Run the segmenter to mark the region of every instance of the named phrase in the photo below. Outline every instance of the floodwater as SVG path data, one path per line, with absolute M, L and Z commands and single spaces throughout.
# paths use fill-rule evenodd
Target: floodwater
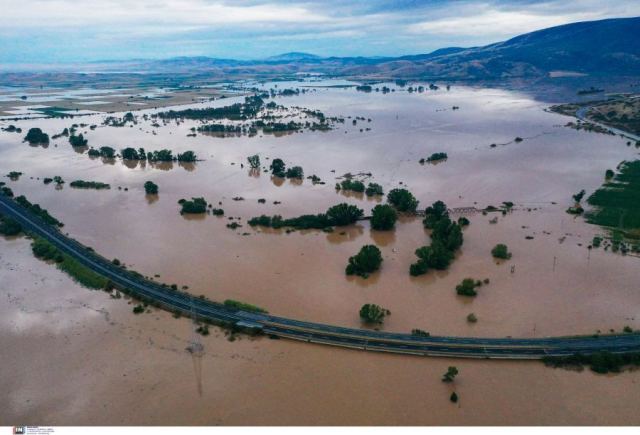
M 358 310 L 363 303 L 374 302 L 391 310 L 383 329 L 398 332 L 418 328 L 440 335 L 493 336 L 540 336 L 619 331 L 626 325 L 640 328 L 634 307 L 640 304 L 638 258 L 586 248 L 599 229 L 565 213 L 573 194 L 585 188 L 589 194 L 602 183 L 605 170 L 637 155 L 621 138 L 563 128 L 569 118 L 543 111 L 550 103 L 505 90 L 454 87 L 450 90 L 362 94 L 347 88 L 322 88 L 294 97 L 276 97 L 277 103 L 319 109 L 329 116 L 371 117 L 371 122 L 348 119 L 334 131 L 248 137 L 186 136 L 195 123 L 188 122 L 155 128 L 142 120 L 135 127 L 85 129 L 90 145 L 195 151 L 202 160 L 194 165 L 125 165 L 122 161 L 105 162 L 74 151 L 63 137 L 45 148 L 20 143 L 23 135 L 0 132 L 0 172 L 21 171 L 25 174 L 8 186 L 43 206 L 65 223 L 64 231 L 109 258 L 117 257 L 131 268 L 217 300 L 231 298 L 253 303 L 281 316 L 359 327 Z M 1 240 L 3 329 L 1 363 L 6 368 L 0 382 L 5 392 L 0 421 L 19 424 L 304 424 L 638 424 L 636 372 L 607 376 L 548 369 L 538 362 L 465 361 L 371 354 L 277 340 L 244 338 L 230 343 L 220 331 L 202 339 L 206 354 L 196 362 L 184 349 L 191 337 L 189 322 L 159 311 L 134 317 L 128 302 L 79 288 L 54 268 L 31 258 L 26 240 Z M 499 205 L 504 201 L 515 202 L 514 211 L 490 224 L 491 215 L 472 214 L 462 250 L 449 270 L 412 279 L 407 272 L 415 249 L 429 242 L 419 219 L 401 218 L 394 232 L 373 232 L 366 221 L 330 234 L 318 231 L 285 232 L 249 228 L 245 220 L 262 213 L 289 216 L 320 212 L 343 200 L 360 206 L 367 214 L 378 201 L 334 191 L 335 179 L 345 173 L 372 173 L 368 180 L 382 184 L 385 190 L 406 185 L 425 207 L 439 198 L 452 207 Z M 251 154 L 260 154 L 264 166 L 277 157 L 320 177 L 327 185 L 274 180 L 266 172 L 255 174 L 240 166 Z M 348 257 L 370 242 L 380 246 L 384 259 L 382 269 L 366 280 L 344 276 Z M 225 210 L 225 216 L 181 217 L 178 199 L 200 195 Z M 100 124 L 103 115 L 66 119 L 13 122 L 24 130 L 37 125 L 52 135 L 75 123 Z M 456 296 L 454 286 L 466 277 L 491 280 L 473 300 Z M 74 178 L 111 183 L 108 191 L 79 190 L 67 186 Z M 489 255 L 495 243 L 507 243 L 514 256 L 499 265 Z M 462 372 L 453 387 L 443 384 L 439 376 L 454 363 Z M 419 165 L 418 160 L 435 152 L 447 152 L 449 160 L 437 165 Z M 61 189 L 42 184 L 41 178 L 61 175 L 68 183 Z M 158 197 L 145 197 L 142 184 L 149 179 L 160 185 Z M 228 217 L 240 217 L 241 229 L 227 229 Z M 458 406 L 447 401 L 452 388 L 462 397 Z M 479 319 L 474 325 L 465 320 L 472 311 Z M 293 84 L 277 83 L 280 90 Z

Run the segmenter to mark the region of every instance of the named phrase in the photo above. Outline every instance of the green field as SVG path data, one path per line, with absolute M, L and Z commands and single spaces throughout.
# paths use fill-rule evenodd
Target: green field
M 594 208 L 585 214 L 588 222 L 602 226 L 621 233 L 625 238 L 634 239 L 640 239 L 640 159 L 632 162 L 624 162 L 619 165 L 618 171 L 613 178 L 607 181 L 588 198 L 588 203 Z

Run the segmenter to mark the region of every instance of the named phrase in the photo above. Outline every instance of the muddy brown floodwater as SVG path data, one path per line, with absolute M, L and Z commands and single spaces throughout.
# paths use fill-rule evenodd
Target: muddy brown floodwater
M 272 136 L 218 138 L 209 136 L 186 137 L 193 122 L 157 127 L 143 121 L 130 128 L 99 127 L 85 132 L 91 146 L 169 148 L 177 152 L 192 149 L 204 160 L 192 165 L 144 166 L 102 161 L 74 151 L 64 139 L 54 140 L 46 149 L 21 143 L 22 135 L 0 132 L 0 174 L 21 170 L 25 175 L 7 185 L 43 206 L 65 223 L 64 231 L 109 258 L 117 257 L 131 268 L 217 300 L 232 298 L 262 306 L 277 315 L 360 328 L 357 312 L 362 303 L 374 302 L 391 310 L 383 329 L 398 332 L 419 328 L 440 335 L 533 337 L 640 328 L 636 307 L 640 304 L 638 258 L 586 248 L 601 230 L 565 213 L 573 194 L 584 188 L 591 193 L 603 180 L 605 170 L 637 155 L 621 138 L 562 128 L 568 118 L 542 110 L 555 101 L 541 102 L 521 93 L 492 89 L 454 87 L 448 92 L 365 94 L 350 89 L 322 88 L 296 97 L 277 97 L 278 103 L 320 109 L 328 115 L 372 118 L 372 122 L 347 120 L 334 131 Z M 541 363 L 423 358 L 367 353 L 279 340 L 241 338 L 231 343 L 219 330 L 201 339 L 206 351 L 199 359 L 184 351 L 192 337 L 190 322 L 157 310 L 134 317 L 128 301 L 80 288 L 58 270 L 33 258 L 26 239 L 0 240 L 1 377 L 0 424 L 638 424 L 639 373 L 604 376 L 545 368 Z M 492 215 L 472 214 L 463 247 L 449 271 L 413 278 L 407 273 L 416 249 L 429 241 L 419 219 L 402 218 L 393 232 L 373 232 L 366 221 L 330 234 L 317 231 L 287 233 L 249 228 L 245 220 L 262 213 L 291 216 L 322 211 L 343 200 L 369 211 L 378 201 L 334 191 L 335 178 L 345 173 L 372 172 L 370 179 L 386 189 L 407 186 L 425 207 L 439 198 L 452 207 L 499 205 L 513 200 L 515 210 L 491 224 Z M 325 186 L 274 180 L 265 172 L 254 174 L 239 165 L 256 152 L 265 164 L 277 156 L 328 182 Z M 366 280 L 344 276 L 347 258 L 369 242 L 380 246 L 384 259 L 382 270 Z M 225 209 L 225 217 L 186 218 L 179 214 L 178 199 L 200 195 Z M 90 117 L 12 122 L 24 129 L 38 125 L 51 135 L 74 123 L 101 124 L 103 114 Z M 455 285 L 466 277 L 491 280 L 473 300 L 455 296 Z M 111 183 L 109 191 L 78 190 L 67 186 L 74 178 Z M 489 255 L 495 243 L 507 243 L 514 256 L 499 265 Z M 454 363 L 461 371 L 453 386 L 440 383 L 441 374 Z M 449 160 L 437 165 L 419 165 L 419 158 L 446 151 Z M 161 187 L 157 198 L 145 197 L 142 185 L 150 179 Z M 59 191 L 40 179 L 60 174 L 68 183 Z M 229 216 L 241 217 L 237 231 L 226 228 Z M 462 399 L 456 406 L 447 401 L 453 388 Z M 469 325 L 465 316 L 474 312 L 479 322 Z

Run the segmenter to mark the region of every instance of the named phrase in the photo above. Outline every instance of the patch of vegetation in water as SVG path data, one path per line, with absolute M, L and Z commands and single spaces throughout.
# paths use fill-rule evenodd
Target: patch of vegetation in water
M 276 229 L 286 227 L 301 229 L 323 229 L 334 226 L 344 226 L 352 224 L 362 217 L 364 211 L 353 205 L 342 203 L 329 208 L 326 213 L 322 213 L 314 215 L 303 215 L 295 218 L 283 219 L 280 215 L 268 216 L 264 215 L 252 218 L 248 221 L 249 225 L 270 227 Z
M 435 153 L 434 153 L 430 156 L 425 159 L 425 158 L 420 159 L 419 163 L 423 164 L 426 163 L 436 163 L 444 161 L 448 159 L 448 157 L 447 153 L 441 152 L 437 152 Z
M 364 245 L 357 254 L 349 258 L 345 271 L 347 275 L 357 275 L 363 278 L 368 278 L 369 274 L 378 270 L 383 260 L 380 249 L 373 245 Z
M 27 142 L 33 145 L 38 144 L 49 144 L 49 138 L 48 134 L 44 133 L 40 128 L 34 127 L 35 128 L 30 128 L 27 134 L 24 139 Z
M 41 218 L 45 222 L 53 226 L 62 227 L 64 224 L 49 214 L 47 210 L 43 208 L 38 204 L 33 204 L 27 200 L 25 196 L 22 195 L 15 198 L 15 201 L 22 206 L 27 209 L 32 213 Z
M 75 180 L 68 184 L 72 187 L 86 189 L 94 189 L 98 190 L 105 189 L 110 189 L 110 185 L 106 183 L 99 182 L 93 181 Z
M 83 265 L 73 258 L 65 254 L 46 240 L 39 237 L 35 237 L 32 243 L 32 251 L 36 257 L 45 260 L 55 261 L 57 267 L 71 277 L 75 281 L 84 286 L 93 289 L 102 289 L 106 287 L 108 283 L 108 279 Z
M 359 313 L 361 320 L 367 323 L 375 324 L 379 324 L 383 323 L 385 317 L 390 314 L 390 311 L 376 304 L 367 303 L 362 306 Z
M 589 366 L 591 370 L 599 374 L 614 373 L 619 373 L 626 367 L 640 367 L 640 352 L 617 354 L 605 351 L 589 354 L 591 355 L 577 354 L 562 356 L 545 356 L 542 360 L 546 366 L 557 368 L 581 369 L 585 366 Z
M 441 201 L 436 201 L 429 207 L 425 211 L 426 216 L 423 221 L 423 224 L 426 229 L 431 229 L 431 244 L 417 249 L 415 253 L 418 258 L 417 262 L 411 265 L 409 272 L 413 276 L 418 276 L 427 273 L 429 269 L 442 270 L 447 269 L 455 256 L 455 252 L 463 245 L 463 239 L 462 228 L 459 224 L 452 221 L 449 216 L 447 206 Z
M 183 214 L 187 213 L 190 214 L 197 214 L 206 212 L 207 204 L 206 200 L 201 197 L 199 198 L 193 198 L 189 200 L 182 199 L 177 202 L 182 206 L 180 213 Z
M 608 228 L 613 231 L 621 233 L 622 237 L 636 240 L 640 238 L 640 159 L 632 162 L 622 162 L 618 168 L 618 173 L 609 179 L 586 200 L 593 208 L 584 214 L 588 222 Z
M 16 221 L 9 217 L 0 214 L 0 234 L 6 236 L 14 236 L 22 232 L 22 227 L 20 223 Z
M 227 307 L 231 308 L 235 308 L 241 310 L 259 313 L 267 313 L 268 311 L 260 307 L 247 303 L 231 299 L 227 299 L 222 303 Z

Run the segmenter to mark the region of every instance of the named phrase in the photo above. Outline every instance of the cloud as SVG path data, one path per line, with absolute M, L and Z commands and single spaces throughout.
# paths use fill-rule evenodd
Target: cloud
M 484 38 L 488 36 L 496 38 L 513 36 L 541 29 L 579 21 L 595 20 L 612 16 L 633 16 L 640 13 L 640 6 L 626 8 L 624 2 L 617 3 L 615 14 L 605 2 L 600 2 L 602 7 L 596 7 L 598 2 L 594 1 L 587 2 L 567 2 L 551 2 L 502 5 L 502 10 L 496 4 L 468 4 L 454 15 L 441 18 L 422 21 L 409 25 L 407 31 L 413 34 L 447 35 L 459 37 L 475 37 Z M 592 7 L 585 7 L 588 2 Z
M 329 18 L 321 12 L 313 12 L 301 5 L 283 5 L 276 3 L 265 3 L 241 6 L 203 0 L 160 0 L 156 1 L 142 0 L 135 1 L 127 0 L 84 0 L 80 2 L 73 0 L 3 0 L 3 12 L 0 16 L 0 25 L 4 27 L 72 27 L 114 25 L 121 27 L 125 25 L 139 25 L 143 26 L 164 24 L 170 27 L 189 25 L 193 26 L 234 25 L 269 23 L 292 23 L 301 24 L 326 22 Z
M 640 15 L 640 0 L 544 0 L 290 0 L 0 0 L 1 7 L 0 20 L 0 62 L 50 62 L 192 55 L 243 58 L 260 58 L 287 51 L 305 51 L 322 55 L 395 55 L 423 53 L 446 46 L 471 46 L 497 42 L 519 34 L 569 22 L 614 17 Z

